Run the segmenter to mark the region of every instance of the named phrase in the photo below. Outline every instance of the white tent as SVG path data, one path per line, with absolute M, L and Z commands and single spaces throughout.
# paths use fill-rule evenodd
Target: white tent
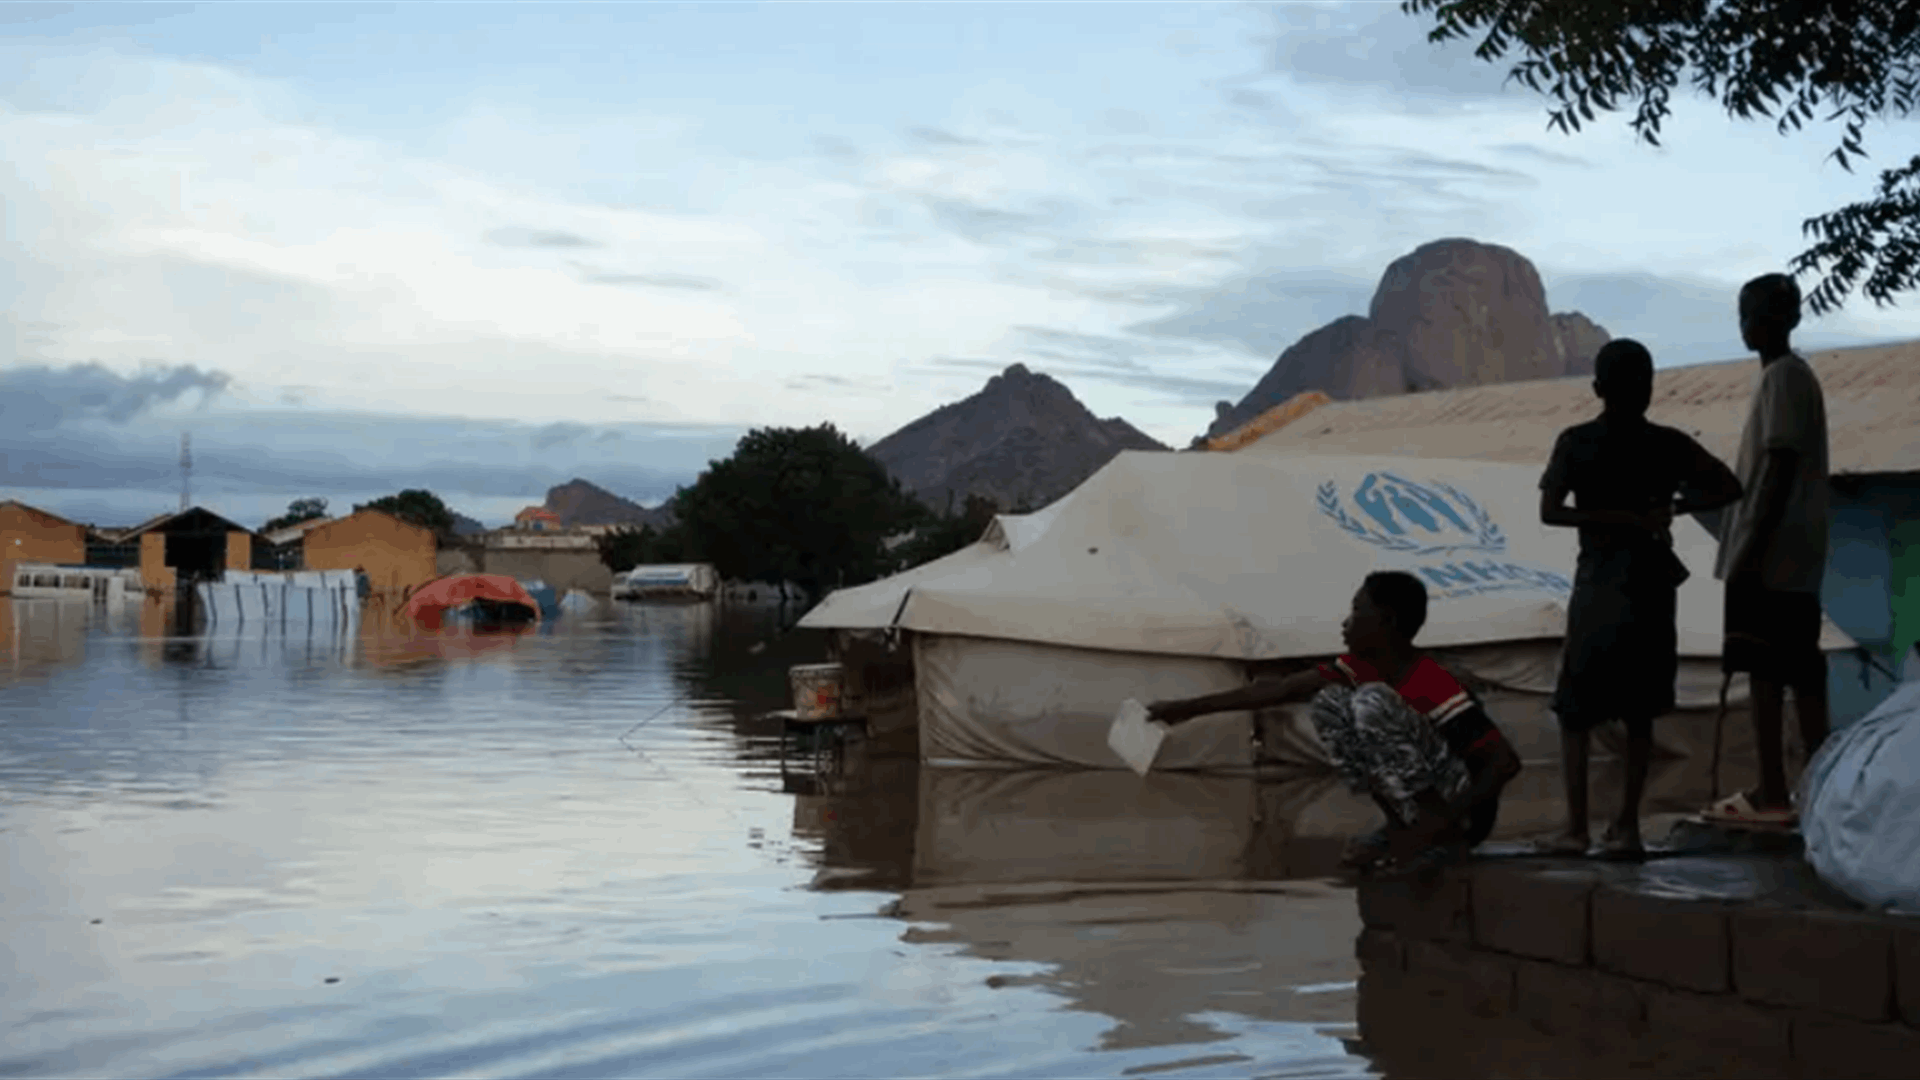
M 896 628 L 913 633 L 922 757 L 932 761 L 1120 767 L 1104 738 L 1118 701 L 1191 696 L 1244 685 L 1249 661 L 1327 657 L 1341 651 L 1339 630 L 1356 586 L 1373 569 L 1404 569 L 1426 581 L 1432 604 L 1419 643 L 1498 691 L 1487 695 L 1489 707 L 1530 757 L 1547 751 L 1553 728 L 1544 704 L 1554 685 L 1577 545 L 1576 531 L 1540 525 L 1536 466 L 1431 459 L 1124 452 L 1067 496 L 1035 514 L 999 517 L 981 541 L 945 558 L 877 583 L 833 593 L 800 622 L 802 627 L 855 630 Z M 1711 576 L 1716 541 L 1695 522 L 1675 524 L 1676 549 L 1694 574 L 1679 596 L 1680 707 L 1712 712 L 1720 682 L 1721 587 Z M 1257 763 L 1247 714 L 1223 714 L 1177 727 L 1160 754 L 1166 768 L 1241 768 Z M 1261 723 L 1266 749 L 1283 760 L 1320 760 L 1321 754 L 1295 709 Z M 1667 724 L 1667 750 L 1686 753 L 1695 737 Z M 1852 642 L 1828 624 L 1822 647 L 1845 648 Z

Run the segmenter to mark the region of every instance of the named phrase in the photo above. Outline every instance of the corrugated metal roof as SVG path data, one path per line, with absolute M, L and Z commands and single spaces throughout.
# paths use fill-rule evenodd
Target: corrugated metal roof
M 1269 433 L 1284 427 L 1317 408 L 1332 402 L 1332 398 L 1319 391 L 1306 391 L 1293 396 L 1282 403 L 1267 410 L 1238 428 L 1207 442 L 1207 449 L 1215 451 L 1228 451 L 1240 449 Z
M 1544 464 L 1560 430 L 1598 415 L 1600 408 L 1588 375 L 1330 403 L 1308 412 L 1246 447 L 1246 453 L 1410 455 Z M 1832 473 L 1920 472 L 1920 341 L 1806 354 L 1822 384 L 1827 406 Z M 1659 370 L 1649 418 L 1686 431 L 1723 460 L 1732 462 L 1760 366 L 1754 359 Z
M 270 545 L 281 545 L 302 537 L 310 530 L 340 519 L 328 517 L 319 517 L 295 523 L 261 535 Z

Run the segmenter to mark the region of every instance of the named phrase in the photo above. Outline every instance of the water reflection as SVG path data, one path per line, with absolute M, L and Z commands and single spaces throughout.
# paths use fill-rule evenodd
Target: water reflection
M 764 715 L 787 704 L 786 668 L 823 655 L 818 637 L 784 631 L 796 613 L 775 608 L 602 604 L 522 634 L 420 634 L 370 611 L 354 636 L 269 633 L 175 636 L 164 605 L 140 604 L 116 616 L 9 607 L 0 693 L 0 928 L 13 977 L 0 982 L 0 1075 L 190 1075 L 1111 1075 L 1160 1068 L 1191 1076 L 1285 1072 L 1362 1076 L 1368 1061 L 1353 1051 L 1352 897 L 1326 881 L 1345 835 L 1371 821 L 1370 810 L 1322 776 L 1275 781 L 1166 774 L 949 772 L 858 742 L 821 769 L 778 770 L 778 730 Z M 1552 818 L 1558 781 L 1528 774 L 1503 829 Z

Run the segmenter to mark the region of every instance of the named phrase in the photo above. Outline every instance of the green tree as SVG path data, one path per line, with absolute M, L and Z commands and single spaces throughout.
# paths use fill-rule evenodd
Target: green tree
M 920 525 L 927 513 L 879 464 L 830 424 L 804 429 L 758 429 L 743 437 L 730 458 L 712 463 L 693 485 L 675 494 L 673 509 L 687 553 L 712 564 L 724 579 L 790 581 L 817 598 L 824 589 L 865 582 L 891 570 L 894 564 L 883 541 Z
M 306 521 L 326 517 L 328 499 L 317 497 L 310 497 L 292 501 L 289 505 L 286 513 L 268 521 L 260 528 L 261 533 L 270 532 Z
M 366 509 L 378 510 L 432 531 L 443 541 L 452 538 L 454 529 L 454 514 L 436 495 L 424 489 L 408 489 L 395 494 L 354 506 L 355 512 Z
M 1915 0 L 1506 0 L 1403 0 L 1402 11 L 1435 17 L 1429 39 L 1438 42 L 1484 33 L 1475 55 L 1489 63 L 1519 52 L 1509 78 L 1555 99 L 1549 125 L 1571 134 L 1597 114 L 1634 105 L 1633 129 L 1655 146 L 1672 91 L 1687 75 L 1697 90 L 1718 100 L 1734 117 L 1774 119 L 1781 135 L 1824 113 L 1824 121 L 1844 121 L 1839 145 L 1830 156 L 1850 172 L 1853 158 L 1864 157 L 1863 135 L 1870 119 L 1909 116 L 1920 93 L 1920 3 Z M 1863 292 L 1879 306 L 1920 283 L 1920 160 L 1881 171 L 1875 196 L 1804 221 L 1802 231 L 1816 242 L 1790 263 L 1795 275 L 1822 274 L 1807 300 L 1819 314 L 1836 310 L 1864 275 Z
M 977 495 L 969 495 L 959 513 L 953 511 L 950 498 L 946 511 L 927 519 L 910 539 L 894 550 L 895 557 L 901 568 L 917 566 L 956 552 L 980 540 L 1000 510 L 994 499 Z
M 611 531 L 595 540 L 601 561 L 615 573 L 623 573 L 638 565 L 706 561 L 688 552 L 683 531 L 676 524 L 657 530 L 650 524 L 637 529 L 624 528 Z

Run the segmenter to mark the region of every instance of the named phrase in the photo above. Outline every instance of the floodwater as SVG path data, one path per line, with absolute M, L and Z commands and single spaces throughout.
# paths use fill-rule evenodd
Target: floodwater
M 0 599 L 0 1029 L 0 1076 L 185 1077 L 1377 1076 L 1444 1070 L 1423 1050 L 1417 1070 L 1358 1042 L 1352 894 L 1328 880 L 1342 840 L 1369 816 L 1324 776 L 1280 783 L 1162 774 L 934 770 L 871 746 L 783 760 L 777 728 L 762 717 L 787 703 L 786 668 L 824 655 L 813 635 L 781 632 L 780 609 L 608 604 L 522 636 L 411 638 L 374 620 L 352 639 L 287 633 L 171 638 L 164 611 Z M 1550 826 L 1556 778 L 1530 768 L 1503 832 Z

